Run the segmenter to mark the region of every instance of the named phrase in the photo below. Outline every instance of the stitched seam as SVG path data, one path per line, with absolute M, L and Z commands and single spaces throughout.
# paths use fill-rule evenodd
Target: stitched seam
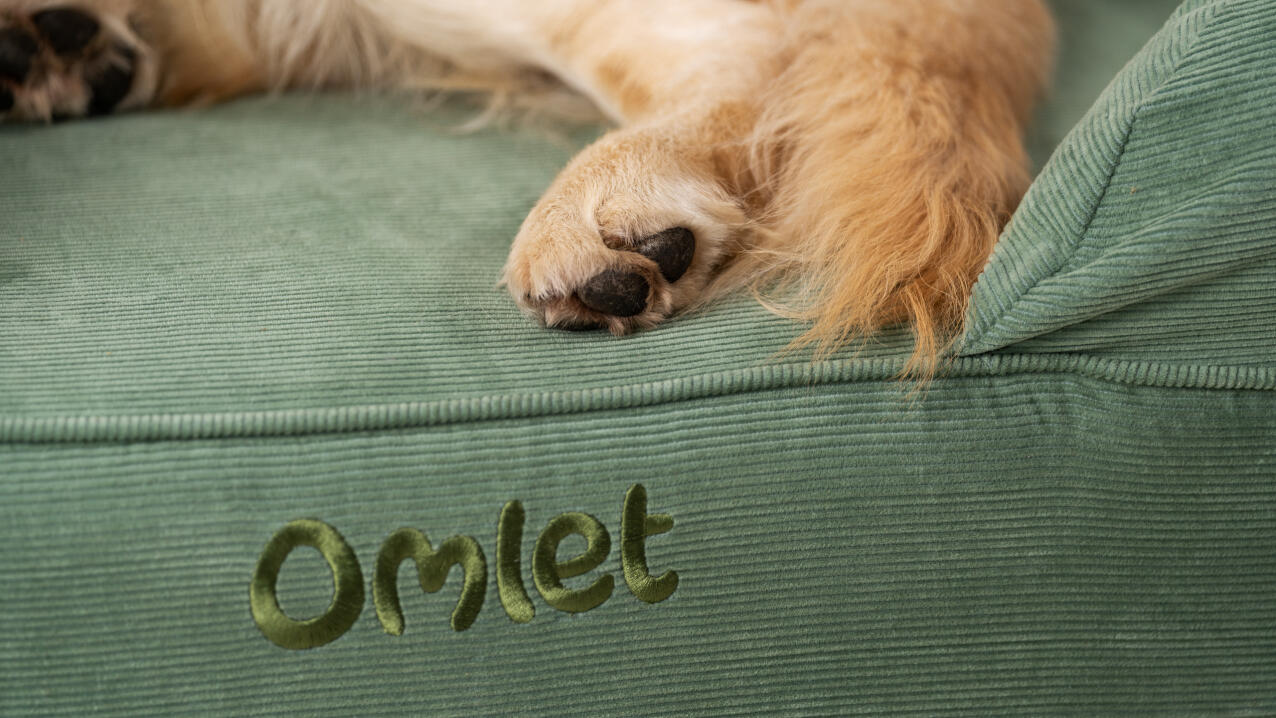
M 563 392 L 535 392 L 419 402 L 329 408 L 193 414 L 112 415 L 0 418 L 0 443 L 86 443 L 246 438 L 355 433 L 622 410 L 781 389 L 860 383 L 895 382 L 906 361 L 902 358 L 770 365 L 659 382 Z M 1071 375 L 1129 385 L 1169 389 L 1276 391 L 1276 367 L 1214 366 L 1108 359 L 1081 354 L 1008 354 L 965 357 L 954 360 L 945 378 L 1047 374 Z

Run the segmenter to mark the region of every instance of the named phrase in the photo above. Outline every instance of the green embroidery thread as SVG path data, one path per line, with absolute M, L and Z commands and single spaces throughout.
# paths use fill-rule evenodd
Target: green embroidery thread
M 322 646 L 338 638 L 354 624 L 362 610 L 365 597 L 362 572 L 353 550 L 335 529 L 322 521 L 307 519 L 290 521 L 269 540 L 258 560 L 250 585 L 250 608 L 255 623 L 266 638 L 285 649 L 300 650 Z M 304 621 L 297 621 L 287 616 L 280 607 L 277 599 L 276 586 L 280 570 L 287 556 L 298 546 L 309 546 L 319 550 L 332 571 L 334 588 L 332 601 L 323 615 Z
M 595 517 L 579 512 L 568 512 L 554 517 L 538 537 L 533 553 L 533 575 L 536 587 L 547 604 L 559 610 L 572 613 L 585 612 L 600 605 L 610 597 L 614 589 L 614 577 L 605 573 L 582 590 L 573 590 L 564 586 L 561 580 L 583 574 L 599 566 L 610 552 L 610 537 L 604 525 Z M 584 536 L 587 542 L 586 551 L 565 562 L 557 562 L 557 550 L 562 540 L 571 533 Z
M 669 514 L 647 514 L 647 492 L 641 484 L 635 484 L 626 494 L 622 510 L 621 529 L 621 554 L 623 574 L 627 585 L 634 596 L 647 603 L 655 603 L 665 600 L 676 590 L 679 578 L 676 572 L 669 570 L 657 577 L 652 577 L 649 573 L 645 550 L 645 541 L 647 537 L 668 532 L 673 528 L 674 520 Z
M 267 543 L 258 559 L 250 584 L 250 609 L 255 623 L 266 638 L 281 647 L 298 650 L 320 647 L 343 635 L 359 619 L 366 596 L 361 568 L 351 547 L 334 527 L 315 519 L 297 519 L 286 524 Z M 404 559 L 413 558 L 422 590 L 433 594 L 444 586 L 452 566 L 460 564 L 463 574 L 460 596 L 450 618 L 453 631 L 468 630 L 480 613 L 487 591 L 487 560 L 479 543 L 470 536 L 451 536 L 434 549 L 424 532 L 403 527 L 387 536 L 378 554 L 372 581 L 373 600 L 379 621 L 387 634 L 403 635 L 404 619 L 397 589 L 399 568 Z M 606 527 L 589 513 L 569 512 L 553 517 L 537 538 L 532 554 L 532 572 L 535 586 L 546 603 L 560 611 L 575 613 L 587 612 L 608 600 L 614 592 L 615 577 L 605 572 L 583 589 L 569 589 L 562 580 L 586 574 L 602 565 L 610 553 L 611 539 Z M 625 495 L 621 519 L 621 565 L 626 583 L 635 597 L 651 604 L 667 599 L 678 587 L 678 574 L 671 569 L 654 578 L 648 571 L 645 538 L 671 531 L 675 522 L 669 514 L 647 514 L 647 491 L 641 484 L 634 484 Z M 281 567 L 293 548 L 306 545 L 319 550 L 333 574 L 333 598 L 324 615 L 303 621 L 291 619 L 279 606 L 276 587 Z M 535 617 L 535 608 L 525 588 L 520 562 L 526 516 L 521 501 L 508 501 L 502 509 L 497 526 L 496 572 L 499 597 L 509 619 L 516 623 L 527 623 Z M 561 562 L 556 558 L 562 541 L 573 533 L 584 537 L 587 546 L 581 554 Z
M 487 588 L 487 565 L 485 556 L 478 542 L 467 536 L 454 536 L 444 540 L 436 551 L 422 532 L 409 528 L 400 528 L 386 538 L 378 555 L 373 580 L 373 600 L 378 617 L 386 634 L 403 635 L 404 621 L 397 589 L 399 563 L 411 557 L 415 562 L 421 587 L 426 593 L 433 593 L 443 588 L 452 565 L 460 565 L 464 574 L 463 584 L 458 602 L 451 615 L 451 628 L 456 631 L 464 631 L 473 623 L 482 607 Z
M 503 507 L 498 523 L 496 556 L 497 568 L 497 582 L 499 598 L 510 620 L 516 623 L 528 623 L 534 618 L 535 608 L 527 594 L 521 572 L 520 557 L 525 519 L 524 510 L 520 501 L 510 501 Z

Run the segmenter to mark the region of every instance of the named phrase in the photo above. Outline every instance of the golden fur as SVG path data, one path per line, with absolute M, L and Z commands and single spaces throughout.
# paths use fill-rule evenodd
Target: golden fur
M 149 90 L 136 88 L 120 107 L 215 102 L 249 92 L 291 87 L 372 87 L 478 89 L 503 97 L 530 96 L 553 106 L 582 95 L 619 126 L 573 159 L 530 213 L 512 246 L 503 279 L 520 308 L 550 325 L 605 325 L 617 334 L 645 327 L 724 292 L 751 286 L 775 309 L 810 322 L 802 341 L 827 351 L 891 323 L 908 322 L 918 338 L 911 368 L 925 376 L 960 330 L 973 283 L 1029 181 L 1021 134 L 1050 68 L 1053 29 L 1042 0 L 546 0 L 530 3 L 513 0 L 3 0 L 0 25 L 45 6 L 73 6 L 106 19 L 103 29 L 140 48 L 137 77 L 155 77 Z M 637 313 L 608 314 L 581 300 L 582 287 L 608 269 L 643 278 L 648 294 Z M 686 271 L 672 281 L 634 243 L 673 226 L 692 230 L 696 251 Z M 18 87 L 17 116 L 72 102 L 54 92 Z

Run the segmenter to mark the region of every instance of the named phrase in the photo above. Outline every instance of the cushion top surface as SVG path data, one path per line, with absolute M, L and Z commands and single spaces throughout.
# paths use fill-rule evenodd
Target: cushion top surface
M 529 130 L 454 132 L 473 111 L 448 105 L 426 118 L 403 102 L 372 98 L 293 96 L 242 101 L 200 112 L 150 113 L 50 127 L 4 127 L 0 133 L 0 218 L 0 436 L 19 439 L 330 430 L 622 406 L 771 385 L 863 378 L 890 379 L 910 350 L 905 334 L 890 332 L 827 363 L 782 353 L 802 328 L 741 297 L 628 338 L 545 330 L 521 316 L 496 282 L 512 235 L 549 180 L 593 131 L 558 140 Z M 1260 72 L 1274 63 L 1272 50 L 1237 49 L 1270 31 L 1272 11 L 1257 3 L 1189 3 L 1111 86 L 1044 170 L 977 290 L 971 332 L 955 373 L 1072 370 L 1150 377 L 1161 383 L 1272 387 L 1271 327 L 1252 320 L 1270 315 L 1273 245 L 1260 220 L 1271 215 L 1271 146 L 1258 140 L 1259 117 L 1274 101 Z M 1074 124 L 1083 85 L 1096 92 L 1103 81 L 1068 74 L 1097 71 L 1085 29 L 1101 5 L 1065 6 L 1061 94 L 1048 105 L 1037 135 Z M 1140 39 L 1107 27 L 1112 72 Z M 1129 339 L 1166 317 L 1186 318 L 1176 344 L 1155 332 Z M 1145 2 L 1122 9 L 1148 24 L 1170 13 L 1166 3 Z M 1223 117 L 1243 119 L 1243 132 L 1207 132 Z M 1225 306 L 1234 320 L 1206 328 L 1206 321 Z M 1244 72 L 1222 73 L 1229 63 L 1242 63 Z M 1207 312 L 1192 309 L 1201 290 Z M 1242 296 L 1254 311 L 1235 310 Z

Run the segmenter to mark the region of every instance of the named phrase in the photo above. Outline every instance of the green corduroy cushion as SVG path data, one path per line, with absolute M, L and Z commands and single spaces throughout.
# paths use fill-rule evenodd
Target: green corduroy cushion
M 1276 270 L 1276 143 L 1271 142 L 1276 89 L 1269 80 L 1276 60 L 1276 5 L 1259 2 L 1188 2 L 1133 64 L 1119 77 L 1057 151 L 1029 192 L 978 284 L 964 349 L 972 354 L 1010 347 L 1016 352 L 1085 352 L 1089 355 L 1192 364 L 1271 367 L 1276 353 L 1276 291 L 1271 291 Z
M 494 282 L 522 215 L 585 135 L 554 142 L 527 132 L 449 133 L 467 111 L 443 107 L 431 122 L 396 101 L 339 97 L 244 101 L 195 113 L 146 114 L 44 128 L 0 127 L 0 715 L 844 715 L 893 711 L 932 715 L 1267 713 L 1276 706 L 1276 361 L 1271 360 L 1274 154 L 1266 126 L 1276 54 L 1269 2 L 1189 1 L 1085 114 L 1087 103 L 1173 8 L 1153 1 L 1122 3 L 1058 2 L 1065 32 L 1059 88 L 1034 132 L 1034 148 L 1058 146 L 980 280 L 962 357 L 918 395 L 893 380 L 909 350 L 898 332 L 823 363 L 775 354 L 801 329 L 741 298 L 629 338 L 545 331 L 528 323 Z M 403 526 L 448 543 L 488 584 L 454 615 L 463 581 L 455 570 L 439 593 L 425 594 L 409 560 L 390 585 L 376 574 L 411 541 Z M 544 549 L 562 526 L 602 535 L 611 538 L 601 562 L 555 585 Z M 404 632 L 389 632 L 387 584 L 398 588 Z M 328 619 L 292 630 L 270 609 L 272 594 L 287 617 Z M 587 549 L 576 533 L 563 539 L 560 562 Z M 335 568 L 311 548 L 286 543 L 311 534 Z

